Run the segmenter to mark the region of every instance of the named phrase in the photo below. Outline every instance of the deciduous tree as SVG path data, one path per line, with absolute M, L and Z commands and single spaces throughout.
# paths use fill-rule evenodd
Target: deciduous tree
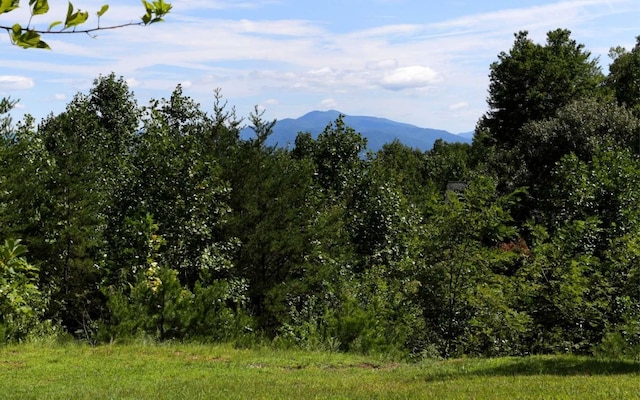
M 606 86 L 612 89 L 618 102 L 633 110 L 636 115 L 640 117 L 640 35 L 636 39 L 636 44 L 630 51 L 622 47 L 616 47 L 611 49 L 609 55 L 613 59 L 609 67 L 609 73 L 606 79 Z
M 498 56 L 498 61 L 491 64 L 489 94 L 487 101 L 490 110 L 479 120 L 478 130 L 488 130 L 490 139 L 499 147 L 508 149 L 522 140 L 521 129 L 526 122 L 540 120 L 554 116 L 557 110 L 572 101 L 583 97 L 594 96 L 596 89 L 603 79 L 597 59 L 593 59 L 590 52 L 571 38 L 568 30 L 558 29 L 547 34 L 547 39 L 544 45 L 534 43 L 528 36 L 528 32 L 523 31 L 516 33 L 513 47 L 507 52 L 501 52 Z

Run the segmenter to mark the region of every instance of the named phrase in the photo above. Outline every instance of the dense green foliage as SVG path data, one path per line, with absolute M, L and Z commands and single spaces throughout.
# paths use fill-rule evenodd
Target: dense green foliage
M 18 240 L 7 240 L 0 248 L 0 335 L 9 340 L 19 339 L 28 333 L 29 329 L 37 322 L 37 318 L 44 308 L 45 302 L 44 296 L 36 287 L 38 269 L 27 262 L 23 256 L 27 251 L 26 247 L 20 244 Z
M 636 44 L 631 51 L 621 47 L 612 48 L 609 55 L 613 60 L 609 68 L 609 74 L 606 81 L 607 87 L 612 89 L 616 99 L 619 103 L 625 105 L 637 115 L 640 114 L 640 35 L 636 39 Z
M 265 121 L 257 110 L 247 119 L 256 136 L 247 140 L 239 138 L 242 122 L 216 91 L 212 110 L 208 113 L 177 87 L 170 97 L 140 107 L 124 81 L 112 75 L 98 77 L 88 94 L 78 94 L 59 115 L 51 115 L 36 125 L 30 117 L 14 126 L 7 116 L 14 102 L 6 98 L 0 105 L 2 138 L 0 150 L 0 237 L 7 238 L 0 277 L 3 341 L 21 339 L 41 323 L 91 342 L 117 340 L 140 335 L 158 340 L 232 341 L 245 345 L 269 340 L 275 346 L 391 354 L 410 358 L 571 353 L 640 357 L 640 222 L 639 95 L 633 86 L 637 51 L 615 50 L 610 76 L 604 76 L 583 46 L 572 40 L 567 30 L 550 31 L 546 45 L 534 44 L 524 32 L 516 35 L 514 47 L 491 66 L 489 112 L 481 118 L 473 145 L 438 143 L 424 154 L 393 141 L 376 153 L 366 152 L 366 140 L 338 118 L 316 137 L 301 131 L 291 149 L 265 145 L 275 121 Z M 14 238 L 28 247 L 29 263 L 22 256 L 23 248 Z M 461 190 L 447 190 L 454 181 Z

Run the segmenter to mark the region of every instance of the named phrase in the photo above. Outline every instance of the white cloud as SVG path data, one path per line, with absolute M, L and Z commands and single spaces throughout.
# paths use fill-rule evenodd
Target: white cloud
M 335 108 L 337 107 L 337 103 L 335 99 L 331 98 L 329 98 L 322 100 L 320 103 L 320 107 L 322 107 L 324 109 L 330 109 Z
M 448 109 L 451 110 L 458 110 L 466 108 L 470 105 L 467 103 L 469 102 L 464 101 L 460 102 L 449 105 Z
M 246 33 L 268 35 L 294 36 L 302 36 L 317 35 L 322 33 L 322 31 L 312 24 L 307 21 L 297 20 L 258 21 L 243 19 L 238 21 L 235 30 L 241 33 Z
M 395 59 L 382 59 L 384 60 L 371 61 L 367 62 L 366 65 L 366 69 L 373 70 L 384 70 L 393 69 L 397 67 L 399 62 Z
M 399 90 L 421 88 L 427 87 L 441 80 L 440 79 L 436 71 L 431 68 L 422 66 L 409 66 L 397 68 L 385 74 L 380 83 L 383 88 L 391 90 Z
M 212 0 L 173 0 L 171 2 L 174 8 L 182 10 L 189 9 L 194 9 L 198 10 L 205 9 L 214 9 L 218 10 L 229 9 L 255 9 L 270 4 L 277 3 L 277 1 L 271 0 L 266 0 L 256 1 L 258 0 L 249 1 L 227 0 L 228 1 Z
M 569 0 L 552 2 L 548 4 L 528 7 L 504 9 L 499 11 L 468 15 L 431 25 L 434 28 L 448 31 L 455 30 L 462 30 L 465 35 L 474 32 L 483 36 L 499 34 L 521 30 L 538 31 L 542 33 L 560 27 L 567 27 L 575 23 L 596 19 L 600 16 L 618 14 L 624 11 L 624 7 L 613 6 L 634 3 L 635 0 Z
M 86 91 L 99 73 L 123 75 L 143 104 L 143 97 L 166 97 L 179 81 L 200 103 L 207 104 L 215 87 L 222 87 L 231 104 L 249 109 L 256 103 L 282 110 L 279 118 L 290 117 L 321 105 L 326 108 L 351 107 L 364 115 L 382 114 L 393 119 L 455 131 L 469 130 L 484 111 L 489 67 L 499 52 L 510 48 L 515 31 L 527 29 L 534 41 L 543 41 L 545 32 L 560 27 L 572 30 L 575 39 L 605 61 L 608 47 L 618 45 L 633 46 L 633 27 L 637 26 L 638 0 L 554 0 L 511 4 L 510 8 L 492 12 L 498 7 L 482 5 L 483 12 L 473 12 L 458 5 L 453 17 L 440 22 L 428 14 L 419 25 L 414 15 L 406 19 L 398 6 L 393 10 L 397 18 L 364 18 L 356 23 L 343 25 L 348 18 L 332 19 L 333 2 L 290 7 L 283 0 L 172 0 L 174 8 L 164 24 L 106 31 L 101 31 L 96 41 L 84 35 L 52 36 L 45 39 L 53 48 L 53 52 L 21 52 L 13 48 L 11 56 L 0 60 L 0 67 L 7 78 L 15 75 L 16 81 L 0 81 L 0 90 L 28 89 L 38 82 L 38 89 L 19 94 L 31 113 L 47 114 L 37 109 L 41 98 L 53 99 L 56 94 L 74 89 Z M 143 11 L 142 4 L 113 0 L 109 11 L 101 21 L 101 26 L 137 20 Z M 82 0 L 81 7 L 90 11 L 93 19 L 86 25 L 90 28 L 95 21 L 93 12 L 104 3 L 98 0 Z M 66 14 L 65 2 L 52 2 L 51 18 Z M 376 3 L 397 0 L 377 0 L 368 4 L 367 12 L 374 12 Z M 22 8 L 23 16 L 28 21 L 28 8 Z M 632 19 L 631 23 L 611 23 L 620 20 Z M 40 18 L 38 24 L 47 24 L 48 18 Z M 355 6 L 347 3 L 338 5 L 344 8 Z M 428 92 L 434 96 L 416 96 Z M 422 4 L 416 8 L 430 8 Z
M 33 79 L 28 77 L 13 75 L 0 75 L 0 90 L 6 91 L 7 90 L 21 90 L 30 89 L 35 86 Z
M 65 101 L 67 98 L 66 94 L 62 93 L 56 93 L 55 95 L 54 93 L 53 99 L 57 101 Z
M 126 79 L 126 82 L 129 87 L 132 88 L 140 86 L 140 82 L 134 78 L 130 78 Z
M 335 75 L 335 71 L 328 67 L 323 67 L 321 68 L 315 69 L 308 71 L 309 75 L 318 77 L 322 78 L 323 77 L 328 77 L 334 75 Z
M 272 98 L 263 101 L 259 104 L 257 104 L 258 110 L 260 112 L 266 112 L 268 109 L 269 111 L 273 108 L 274 108 L 278 106 L 280 102 L 276 99 Z
M 410 24 L 398 24 L 394 25 L 386 25 L 374 28 L 361 31 L 355 34 L 360 37 L 365 36 L 370 37 L 383 36 L 381 37 L 398 36 L 405 36 L 414 34 L 419 32 L 424 29 L 422 25 Z

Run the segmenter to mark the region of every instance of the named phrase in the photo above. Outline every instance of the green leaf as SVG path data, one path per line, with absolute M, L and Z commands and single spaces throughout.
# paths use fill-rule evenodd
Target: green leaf
M 33 15 L 41 15 L 47 13 L 49 10 L 48 0 L 31 0 L 36 3 L 33 7 Z
M 151 14 L 153 12 L 153 8 L 151 4 L 145 0 L 142 0 L 142 2 L 146 10 L 147 14 Z
M 5 13 L 7 13 L 19 7 L 19 0 L 0 0 L 0 14 Z
M 72 16 L 73 12 L 73 6 L 71 2 L 69 0 L 68 6 L 67 17 L 66 15 L 65 25 L 66 27 L 66 22 L 70 20 Z
M 154 9 L 154 13 L 159 17 L 166 15 L 171 10 L 172 6 L 170 3 L 165 3 L 164 0 L 157 0 L 153 2 Z
M 16 23 L 12 27 L 12 31 L 13 35 L 20 35 L 22 31 L 22 29 L 21 25 Z
M 73 13 L 73 6 L 69 2 L 70 8 L 71 13 L 68 12 L 66 21 L 65 22 L 65 29 L 71 27 L 79 25 L 83 23 L 87 20 L 89 16 L 89 12 L 76 11 L 78 12 Z
M 15 44 L 21 47 L 26 48 L 30 48 L 51 49 L 44 41 L 40 40 L 40 35 L 34 31 L 28 29 L 28 31 L 20 35 L 15 38 Z
M 108 4 L 104 4 L 101 9 L 97 12 L 97 16 L 100 17 L 105 14 L 108 9 L 109 9 L 109 5 Z
M 45 42 L 41 40 L 39 40 L 36 46 L 36 48 L 40 49 L 51 50 L 50 46 Z
M 27 306 L 22 306 L 17 309 L 17 311 L 20 313 L 28 315 L 33 315 L 33 310 L 31 307 Z M 20 298 L 20 302 L 23 302 L 22 298 Z
M 145 0 L 141 0 L 145 8 L 146 12 L 141 18 L 143 23 L 147 25 L 163 21 L 162 17 L 169 13 L 172 7 L 170 3 L 166 3 L 162 0 L 156 0 L 151 3 Z
M 50 24 L 49 29 L 50 30 L 54 27 L 58 25 L 62 24 L 62 21 L 55 21 Z

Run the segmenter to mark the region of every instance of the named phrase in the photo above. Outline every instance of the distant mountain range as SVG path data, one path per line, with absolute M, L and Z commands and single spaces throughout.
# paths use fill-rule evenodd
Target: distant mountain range
M 344 120 L 346 124 L 367 139 L 367 146 L 370 150 L 377 151 L 385 144 L 397 139 L 404 145 L 424 151 L 430 150 L 437 139 L 441 139 L 447 142 L 471 143 L 473 132 L 469 132 L 457 135 L 444 130 L 439 130 L 427 128 L 421 128 L 414 125 L 392 121 L 388 119 L 366 116 L 353 116 L 345 115 Z M 315 139 L 323 131 L 328 124 L 336 120 L 341 113 L 334 110 L 328 111 L 312 111 L 296 119 L 289 118 L 277 121 L 272 134 L 267 141 L 268 145 L 283 147 L 294 147 L 295 139 L 299 132 L 310 132 Z M 244 140 L 255 136 L 252 128 L 246 127 L 241 132 L 241 136 Z

